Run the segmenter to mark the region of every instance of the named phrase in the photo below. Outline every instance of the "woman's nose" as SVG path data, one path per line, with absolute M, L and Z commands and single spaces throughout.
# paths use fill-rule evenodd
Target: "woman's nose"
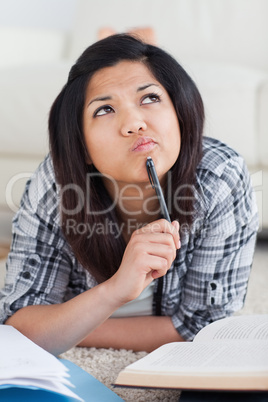
M 147 124 L 139 113 L 128 112 L 125 116 L 122 123 L 121 128 L 121 134 L 125 136 L 128 136 L 134 134 L 140 134 L 147 129 Z

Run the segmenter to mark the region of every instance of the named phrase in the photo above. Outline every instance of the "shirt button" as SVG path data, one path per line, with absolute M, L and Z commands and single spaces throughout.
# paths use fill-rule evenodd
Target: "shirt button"
M 216 290 L 217 286 L 216 283 L 212 282 L 210 284 L 212 290 Z
M 35 266 L 39 263 L 38 262 L 35 258 L 30 258 L 29 261 L 29 265 L 34 267 Z
M 30 279 L 31 275 L 29 271 L 25 271 L 24 273 L 23 271 L 22 277 L 25 279 Z

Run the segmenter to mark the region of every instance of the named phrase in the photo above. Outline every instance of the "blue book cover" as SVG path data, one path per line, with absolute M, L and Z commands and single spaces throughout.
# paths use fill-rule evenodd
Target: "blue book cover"
M 40 402 L 44 401 L 73 402 L 83 401 L 98 402 L 110 402 L 123 401 L 120 397 L 88 373 L 70 361 L 57 358 L 40 347 L 11 326 L 7 325 L 0 325 L 0 402 L 36 401 Z
M 76 388 L 70 387 L 73 392 L 86 402 L 121 402 L 124 400 L 91 375 L 73 363 L 65 359 L 60 359 L 60 362 L 64 364 L 69 371 L 70 377 L 70 381 Z M 73 402 L 78 401 L 77 399 L 54 392 L 35 387 L 26 387 L 2 385 L 0 388 L 0 402 L 21 402 L 25 401 L 30 402 Z

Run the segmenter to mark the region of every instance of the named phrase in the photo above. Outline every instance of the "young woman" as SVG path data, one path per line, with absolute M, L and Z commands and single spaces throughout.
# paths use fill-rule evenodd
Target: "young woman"
M 5 286 L 1 293 L 1 322 L 12 325 L 34 341 L 56 355 L 74 345 L 122 348 L 151 351 L 165 342 L 191 340 L 200 329 L 211 322 L 231 314 L 243 306 L 253 255 L 258 223 L 256 207 L 247 170 L 241 157 L 227 146 L 214 139 L 202 137 L 204 114 L 202 99 L 194 83 L 181 66 L 169 55 L 157 47 L 143 43 L 131 36 L 122 34 L 108 37 L 87 48 L 72 68 L 66 84 L 53 104 L 49 119 L 50 153 L 27 184 L 20 208 L 13 222 L 13 241 L 7 264 L 7 274 Z M 146 160 L 149 155 L 153 159 L 166 200 L 172 223 L 162 218 L 158 201 L 147 175 Z

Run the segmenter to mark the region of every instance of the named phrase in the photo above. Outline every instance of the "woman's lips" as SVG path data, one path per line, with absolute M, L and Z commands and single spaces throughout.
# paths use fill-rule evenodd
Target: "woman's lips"
M 134 152 L 149 151 L 154 148 L 155 144 L 156 146 L 156 142 L 153 138 L 149 137 L 141 137 L 137 140 L 135 141 L 131 148 L 131 151 Z

